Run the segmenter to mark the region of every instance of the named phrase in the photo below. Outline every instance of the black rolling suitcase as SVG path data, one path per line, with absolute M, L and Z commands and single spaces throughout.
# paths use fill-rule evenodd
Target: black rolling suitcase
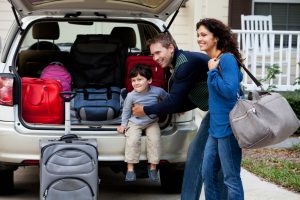
M 47 200 L 98 200 L 98 186 L 99 182 L 98 175 L 98 158 L 97 143 L 96 139 L 85 139 L 79 138 L 75 135 L 70 133 L 70 101 L 75 94 L 68 95 L 62 94 L 65 101 L 65 135 L 58 139 L 44 139 L 40 140 L 41 155 L 40 162 L 40 199 Z

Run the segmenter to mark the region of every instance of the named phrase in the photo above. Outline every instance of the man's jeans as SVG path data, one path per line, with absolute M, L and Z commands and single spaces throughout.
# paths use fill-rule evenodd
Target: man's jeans
M 184 175 L 181 196 L 181 200 L 199 200 L 200 195 L 203 181 L 202 180 L 202 165 L 205 145 L 207 141 L 210 117 L 209 111 L 202 120 L 198 131 L 195 137 L 189 147 L 187 158 L 185 165 Z M 225 200 L 226 190 L 224 185 L 221 186 L 222 190 L 222 196 Z M 220 172 L 219 179 L 222 184 L 223 182 L 222 175 Z
M 221 168 L 224 175 L 224 182 L 227 187 L 228 191 L 228 200 L 244 200 L 244 195 L 242 183 L 240 175 L 242 154 L 241 149 L 238 145 L 237 141 L 233 135 L 231 135 L 221 138 L 216 138 L 209 136 L 206 144 L 203 161 L 203 166 L 202 170 L 204 183 L 205 197 L 206 200 L 220 200 L 220 186 L 216 175 Z

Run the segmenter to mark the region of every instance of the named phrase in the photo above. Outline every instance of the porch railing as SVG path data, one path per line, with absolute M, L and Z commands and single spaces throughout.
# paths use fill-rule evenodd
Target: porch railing
M 300 31 L 262 31 L 240 30 L 232 30 L 237 38 L 240 50 L 244 59 L 244 63 L 257 79 L 264 79 L 267 75 L 267 70 L 269 67 L 278 66 L 280 71 L 276 78 L 267 83 L 263 81 L 263 87 L 266 89 L 269 85 L 273 85 L 277 91 L 292 91 L 296 89 L 300 89 L 300 40 Z M 256 87 L 252 80 L 245 74 L 244 75 L 243 84 L 247 90 L 254 90 Z

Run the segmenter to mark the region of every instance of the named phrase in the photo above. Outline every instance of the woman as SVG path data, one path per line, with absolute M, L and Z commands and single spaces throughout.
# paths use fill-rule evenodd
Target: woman
M 240 70 L 239 63 L 242 59 L 237 47 L 237 44 L 229 28 L 225 24 L 218 20 L 214 19 L 202 19 L 196 24 L 197 32 L 197 41 L 201 51 L 206 52 L 211 59 L 207 62 L 209 67 L 208 76 L 209 101 L 210 119 L 209 137 L 205 148 L 202 172 L 204 182 L 205 194 L 206 200 L 213 200 L 220 199 L 221 191 L 217 176 L 221 167 L 224 175 L 224 183 L 227 188 L 227 199 L 232 200 L 239 200 L 244 199 L 244 195 L 242 183 L 240 175 L 242 152 L 234 136 L 230 126 L 229 117 L 229 113 L 237 101 L 238 96 L 241 94 L 240 87 L 240 83 L 242 79 L 242 74 Z

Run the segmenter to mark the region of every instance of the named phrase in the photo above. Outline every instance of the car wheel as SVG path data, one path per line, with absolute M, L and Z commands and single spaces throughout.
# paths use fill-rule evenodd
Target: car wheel
M 176 169 L 170 165 L 165 165 L 167 166 L 161 166 L 159 170 L 160 174 L 161 186 L 163 191 L 169 193 L 181 193 L 181 189 L 183 180 L 183 174 L 184 170 L 182 169 Z
M 9 194 L 13 193 L 14 187 L 14 170 L 10 169 L 6 170 L 0 170 L 0 194 Z

